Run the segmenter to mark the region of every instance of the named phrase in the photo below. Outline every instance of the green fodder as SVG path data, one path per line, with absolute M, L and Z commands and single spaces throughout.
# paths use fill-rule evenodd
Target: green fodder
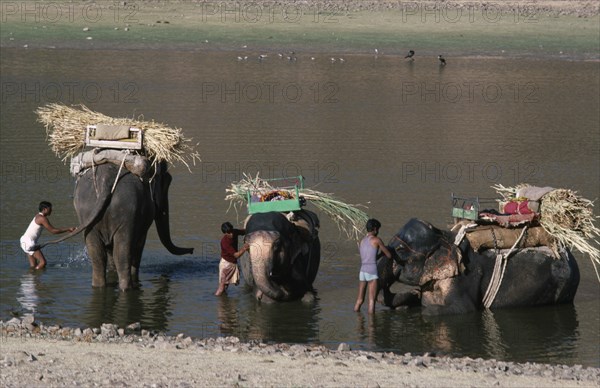
M 324 193 L 313 189 L 301 188 L 298 194 L 334 221 L 340 231 L 346 234 L 349 239 L 358 239 L 363 232 L 368 216 L 365 212 L 360 209 L 363 205 L 348 204 L 339 199 L 334 197 L 332 193 Z M 247 205 L 247 192 L 253 193 L 264 194 L 273 191 L 286 192 L 291 196 L 295 196 L 295 190 L 288 188 L 273 187 L 267 180 L 260 178 L 258 174 L 254 177 L 244 174 L 244 178 L 237 182 L 233 182 L 226 190 L 226 195 L 225 200 L 230 201 L 230 207 L 233 206 L 237 211 L 239 207 Z

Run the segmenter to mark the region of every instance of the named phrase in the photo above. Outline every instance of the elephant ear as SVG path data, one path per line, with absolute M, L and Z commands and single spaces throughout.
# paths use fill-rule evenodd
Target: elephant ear
M 422 286 L 433 280 L 441 280 L 453 277 L 459 275 L 459 267 L 461 259 L 461 255 L 459 249 L 454 244 L 446 243 L 441 245 L 433 253 L 428 256 L 424 264 L 423 272 L 418 283 Z

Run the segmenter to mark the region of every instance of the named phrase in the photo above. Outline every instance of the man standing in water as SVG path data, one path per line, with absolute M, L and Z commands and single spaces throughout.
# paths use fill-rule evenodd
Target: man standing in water
M 44 228 L 53 234 L 58 234 L 75 231 L 75 227 L 59 229 L 52 226 L 48 219 L 52 212 L 52 204 L 46 201 L 42 201 L 39 205 L 39 213 L 35 215 L 24 234 L 20 239 L 20 243 L 23 250 L 28 256 L 31 269 L 41 269 L 45 267 L 47 262 L 39 246 L 38 241 L 43 229 Z
M 244 229 L 235 229 L 231 223 L 226 222 L 221 225 L 221 230 L 224 235 L 221 240 L 221 259 L 219 265 L 219 286 L 214 295 L 218 296 L 222 295 L 227 289 L 229 284 L 239 284 L 239 270 L 237 264 L 237 260 L 250 248 L 246 243 L 242 249 L 238 251 L 238 236 L 246 234 Z
M 359 276 L 359 287 L 357 300 L 353 311 L 359 312 L 364 300 L 368 283 L 368 314 L 374 313 L 375 307 L 375 301 L 377 290 L 377 281 L 378 277 L 377 266 L 378 249 L 387 257 L 391 259 L 391 254 L 378 235 L 381 224 L 377 219 L 369 219 L 366 224 L 367 234 L 361 241 L 359 246 L 361 258 L 361 266 Z

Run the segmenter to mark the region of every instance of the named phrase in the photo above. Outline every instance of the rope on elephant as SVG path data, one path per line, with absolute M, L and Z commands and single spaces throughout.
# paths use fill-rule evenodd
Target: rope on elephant
M 125 163 L 126 156 L 130 154 L 129 150 L 125 150 L 124 155 L 122 160 L 113 185 L 111 190 L 111 194 L 113 194 L 118 181 L 120 176 L 120 174 Z
M 493 273 L 483 298 L 484 308 L 489 309 L 493 303 L 495 299 L 503 280 L 504 275 L 509 256 L 514 252 L 516 247 L 521 241 L 525 235 L 529 226 L 525 226 L 522 231 L 518 239 L 506 254 L 497 254 L 496 257 Z

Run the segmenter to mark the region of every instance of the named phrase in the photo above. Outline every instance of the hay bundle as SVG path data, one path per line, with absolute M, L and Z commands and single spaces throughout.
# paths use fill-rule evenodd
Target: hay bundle
M 320 192 L 312 189 L 303 188 L 299 190 L 299 195 L 303 197 L 332 219 L 341 231 L 345 233 L 349 238 L 358 239 L 364 232 L 364 228 L 369 216 L 359 208 L 363 205 L 353 205 L 345 203 L 338 199 L 334 198 L 332 194 Z M 264 194 L 275 191 L 279 193 L 287 191 L 287 195 L 291 197 L 295 196 L 295 190 L 274 187 L 267 181 L 258 176 L 252 177 L 244 174 L 244 178 L 238 182 L 231 183 L 230 187 L 226 189 L 227 196 L 224 199 L 230 201 L 230 206 L 234 206 L 237 212 L 238 206 L 247 205 L 247 192 Z
M 540 223 L 548 233 L 554 237 L 560 244 L 576 249 L 582 253 L 589 255 L 600 282 L 600 275 L 596 266 L 600 265 L 600 251 L 597 247 L 600 243 L 597 239 L 600 235 L 600 229 L 594 225 L 594 221 L 599 218 L 593 215 L 593 201 L 578 196 L 576 192 L 566 189 L 555 189 L 544 195 L 541 199 L 540 211 L 541 215 Z M 497 185 L 492 187 L 507 200 L 519 190 L 529 185 L 520 185 L 514 188 Z
M 193 146 L 190 139 L 185 139 L 180 128 L 171 128 L 161 123 L 127 118 L 113 118 L 91 110 L 82 105 L 77 109 L 60 104 L 53 103 L 37 109 L 38 121 L 45 125 L 48 141 L 54 153 L 64 161 L 68 158 L 77 155 L 85 146 L 85 129 L 87 125 L 107 124 L 112 125 L 124 125 L 141 129 L 144 133 L 144 142 L 143 146 L 147 156 L 154 162 L 165 161 L 169 163 L 180 162 L 190 169 L 188 162 L 195 163 L 200 158 Z

